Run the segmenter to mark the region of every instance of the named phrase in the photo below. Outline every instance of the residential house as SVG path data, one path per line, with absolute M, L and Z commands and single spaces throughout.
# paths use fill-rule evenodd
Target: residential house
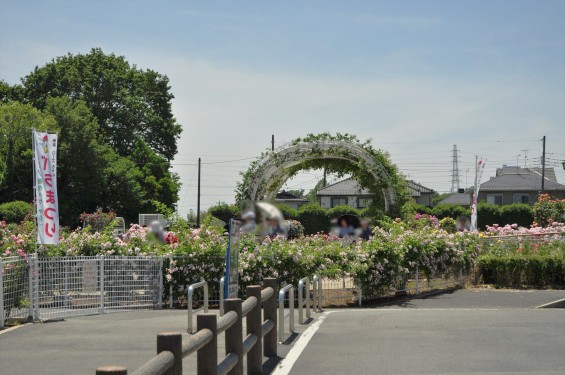
M 317 194 L 320 204 L 324 208 L 332 208 L 341 205 L 348 205 L 355 208 L 362 209 L 368 207 L 372 201 L 372 195 L 369 190 L 360 186 L 356 180 L 349 178 L 330 185 L 318 190 Z M 414 202 L 427 206 L 431 206 L 433 190 L 425 187 L 408 179 L 407 183 Z
M 443 204 L 451 204 L 458 205 L 466 207 L 471 207 L 471 200 L 472 190 L 466 191 L 463 189 L 459 189 L 458 193 L 453 193 L 448 196 L 437 203 L 438 205 Z
M 524 168 L 513 166 L 504 166 L 496 170 L 496 176 L 487 181 L 482 184 L 479 192 L 478 201 L 484 201 L 498 205 L 506 205 L 516 203 L 524 203 L 532 205 L 536 202 L 541 190 L 542 176 L 542 172 L 541 168 Z M 558 183 L 555 172 L 553 168 L 545 168 L 545 175 L 544 190 L 554 198 L 565 199 L 565 185 Z
M 276 194 L 275 202 L 278 203 L 284 204 L 290 207 L 295 209 L 299 209 L 302 205 L 309 203 L 308 199 L 303 198 L 290 193 L 286 191 L 282 190 Z

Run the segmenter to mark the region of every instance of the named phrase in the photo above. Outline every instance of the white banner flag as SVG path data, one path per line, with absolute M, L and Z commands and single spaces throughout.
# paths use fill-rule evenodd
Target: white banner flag
M 485 163 L 482 159 L 478 161 L 476 167 L 475 184 L 472 198 L 471 213 L 471 230 L 477 230 L 477 219 L 478 221 L 477 209 L 478 197 L 480 189 L 480 182 L 482 177 L 482 173 L 484 168 Z
M 36 213 L 38 231 L 37 244 L 58 244 L 59 238 L 59 220 L 56 167 L 57 163 L 57 134 L 52 134 L 37 132 L 34 129 L 33 134 L 34 160 Z

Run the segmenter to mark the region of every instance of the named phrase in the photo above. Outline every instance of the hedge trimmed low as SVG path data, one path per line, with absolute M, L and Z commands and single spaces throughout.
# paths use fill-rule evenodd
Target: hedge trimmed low
M 547 255 L 513 256 L 501 257 L 490 255 L 482 255 L 477 258 L 476 262 L 477 278 L 486 284 L 491 284 L 502 287 L 534 287 L 538 288 L 557 287 L 565 287 L 565 257 L 558 255 Z

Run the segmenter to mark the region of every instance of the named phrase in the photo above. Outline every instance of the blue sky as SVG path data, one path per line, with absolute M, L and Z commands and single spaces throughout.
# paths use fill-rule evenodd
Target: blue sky
M 454 143 L 462 150 L 460 157 L 461 183 L 470 185 L 474 154 L 487 157 L 487 178 L 499 165 L 516 163 L 532 165 L 539 163 L 542 135 L 548 136 L 549 159 L 556 167 L 565 157 L 565 1 L 228 1 L 0 1 L 0 78 L 15 84 L 20 78 L 59 54 L 86 52 L 94 46 L 123 56 L 140 67 L 154 69 L 169 76 L 175 98 L 173 109 L 184 130 L 175 167 L 184 182 L 180 203 L 182 213 L 196 206 L 194 162 L 200 155 L 204 162 L 237 161 L 203 166 L 204 206 L 222 200 L 231 201 L 239 171 L 247 168 L 248 160 L 269 146 L 271 134 L 275 134 L 278 145 L 309 132 L 346 132 L 373 139 L 375 146 L 387 150 L 405 174 L 431 188 L 444 192 L 450 189 L 451 149 Z M 288 187 L 310 188 L 322 174 L 311 170 L 288 182 Z M 559 179 L 565 184 L 565 174 L 560 170 Z

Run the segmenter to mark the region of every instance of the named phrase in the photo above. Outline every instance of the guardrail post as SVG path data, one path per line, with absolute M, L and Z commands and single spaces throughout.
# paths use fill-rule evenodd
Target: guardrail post
M 314 312 L 318 311 L 317 310 L 317 292 L 318 280 L 318 276 L 316 275 L 313 276 L 312 293 L 312 307 Z M 310 291 L 307 292 L 310 293 Z
M 182 352 L 182 336 L 180 333 L 172 332 L 166 332 L 164 333 L 159 333 L 157 336 L 157 354 L 158 354 L 164 351 L 170 351 L 174 356 L 174 365 L 163 375 L 182 375 L 182 361 L 183 357 Z
M 3 280 L 3 275 L 2 260 L 0 257 L 0 328 L 4 327 L 5 314 L 4 309 L 4 296 L 3 289 L 4 291 Z
M 300 280 L 298 286 L 298 292 L 297 290 L 298 295 L 298 299 L 299 319 L 299 323 L 302 324 L 304 323 L 303 308 L 304 301 L 303 297 L 304 289 L 304 284 L 303 280 Z
M 99 274 L 100 272 L 99 279 L 100 300 L 99 314 L 103 314 L 104 312 L 104 287 L 105 289 L 104 280 L 104 272 L 105 274 L 104 267 L 104 257 L 103 255 L 99 257 L 100 266 L 99 264 Z
M 29 305 L 28 320 L 32 320 L 33 318 L 34 301 L 33 288 L 33 256 L 29 256 L 27 260 L 28 264 L 28 283 Z
M 210 313 L 211 314 L 206 313 L 197 315 L 197 330 L 206 329 L 212 330 L 212 338 L 209 343 L 202 347 L 197 353 L 197 374 L 217 375 L 218 356 L 217 343 L 218 332 L 217 331 L 217 318 L 216 314 Z
M 228 375 L 243 375 L 243 356 L 242 313 L 242 301 L 238 297 L 233 299 L 226 299 L 225 304 L 226 312 L 235 311 L 238 317 L 234 325 L 225 331 L 225 348 L 226 354 L 233 352 L 237 354 L 238 358 L 238 363 L 232 370 L 228 372 Z
M 219 309 L 220 315 L 221 317 L 224 313 L 224 296 L 225 290 L 224 292 L 225 284 L 225 277 L 222 277 L 220 280 L 220 285 L 219 290 L 220 288 L 219 299 Z
M 123 367 L 115 366 L 107 366 L 103 367 L 100 367 L 96 369 L 96 375 L 127 375 L 127 369 Z
M 172 281 L 169 286 L 169 309 L 172 309 L 173 307 L 173 286 Z M 168 269 L 172 268 L 173 257 L 171 253 L 168 253 L 169 265 Z
M 419 294 L 419 269 L 417 264 L 415 272 L 416 272 L 415 278 L 416 290 L 416 294 Z
M 306 299 L 306 318 L 309 319 L 310 319 L 311 315 L 310 304 L 310 281 L 308 277 L 306 280 L 305 287 L 307 292 Z
M 274 278 L 264 278 L 264 287 L 266 288 L 270 287 L 273 289 L 273 293 L 272 297 L 267 300 L 263 305 L 264 320 L 270 319 L 274 321 L 274 325 L 273 329 L 265 335 L 264 340 L 264 348 L 263 352 L 266 357 L 272 357 L 277 356 L 277 298 L 278 294 L 277 287 L 277 280 Z
M 247 286 L 246 291 L 247 298 L 254 297 L 257 299 L 257 305 L 247 314 L 246 318 L 247 334 L 253 334 L 257 336 L 257 342 L 247 354 L 247 371 L 248 375 L 258 375 L 262 374 L 262 346 L 263 338 L 262 334 L 261 299 L 261 287 L 257 285 Z

